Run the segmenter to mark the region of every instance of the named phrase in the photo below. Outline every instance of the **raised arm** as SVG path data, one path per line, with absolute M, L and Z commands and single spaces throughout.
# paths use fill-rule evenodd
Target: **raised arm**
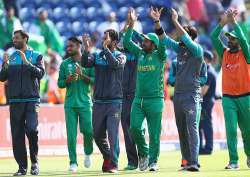
M 159 44 L 161 44 L 158 46 L 162 48 L 157 49 L 162 52 L 163 50 L 167 50 L 166 49 L 165 47 L 173 49 L 176 52 L 178 52 L 179 48 L 179 46 L 178 42 L 177 42 L 166 35 L 165 32 L 162 27 L 160 21 L 161 11 L 162 13 L 163 8 L 162 8 L 159 10 L 156 8 L 151 7 L 150 9 L 149 16 L 153 19 L 155 26 L 154 24 L 155 29 L 155 33 L 158 35 L 160 42 Z M 166 57 L 165 55 L 164 57 Z
M 32 75 L 38 78 L 39 79 L 40 79 L 44 76 L 45 72 L 45 68 L 44 64 L 43 57 L 42 55 L 38 55 L 36 59 L 36 63 L 34 64 L 33 64 L 27 60 L 27 59 L 23 51 L 19 50 L 16 50 L 17 52 L 20 56 L 24 64 L 27 65 L 28 70 L 32 73 Z
M 122 67 L 125 65 L 126 59 L 125 55 L 121 54 L 116 55 L 118 56 L 113 56 L 113 55 L 110 50 L 108 46 L 111 45 L 111 41 L 112 42 L 108 32 L 106 34 L 106 38 L 103 42 L 103 46 L 104 50 L 103 49 L 104 55 L 105 57 L 108 62 L 108 65 L 113 68 L 117 68 Z
M 220 22 L 219 23 L 213 31 L 212 30 L 211 37 L 212 43 L 219 57 L 219 63 L 221 63 L 224 51 L 226 48 L 222 42 L 219 36 L 220 36 L 220 34 L 224 26 L 228 23 L 228 19 L 226 14 L 224 14 L 221 18 Z
M 243 52 L 247 63 L 250 64 L 250 56 L 249 45 L 247 39 L 242 30 L 240 26 L 237 22 L 235 17 L 238 13 L 238 11 L 236 10 L 229 9 L 227 15 L 229 20 L 232 24 L 234 26 L 234 30 L 237 36 L 238 40 L 238 41 Z
M 104 48 L 104 54 L 106 58 L 107 62 L 108 60 L 108 65 L 112 67 L 113 68 L 115 68 L 124 67 L 124 66 L 126 62 L 126 56 L 123 54 L 122 53 L 117 55 L 118 56 L 113 56 L 110 50 L 106 48 L 105 50 Z
M 135 21 L 137 20 L 137 16 L 135 10 L 132 8 L 130 8 L 128 12 L 127 19 L 127 21 L 128 27 L 124 37 L 123 43 L 124 47 L 125 48 L 131 53 L 137 57 L 139 56 L 142 50 L 139 46 L 132 41 L 133 30 Z
M 90 40 L 89 35 L 85 33 L 84 35 L 83 33 L 82 39 L 84 46 L 83 53 L 81 59 L 81 65 L 84 67 L 93 67 L 95 63 L 95 55 L 91 54 L 90 53 L 90 43 L 89 45 Z
M 201 57 L 203 55 L 203 51 L 201 46 L 196 42 L 192 39 L 191 38 L 189 35 L 181 25 L 178 20 L 178 16 L 177 12 L 173 9 L 171 9 L 172 16 L 172 20 L 174 25 L 176 28 L 178 36 L 181 37 L 181 40 L 189 50 L 195 57 Z

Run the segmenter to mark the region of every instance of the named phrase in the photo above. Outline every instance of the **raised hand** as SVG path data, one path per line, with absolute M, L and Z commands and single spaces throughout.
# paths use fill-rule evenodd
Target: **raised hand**
M 20 55 L 22 60 L 24 64 L 29 64 L 29 62 L 26 57 L 23 51 L 19 50 L 16 50 L 19 54 Z
M 133 22 L 137 21 L 138 17 L 134 8 L 130 8 L 129 10 L 129 14 L 128 15 L 129 19 Z
M 149 16 L 155 21 L 159 21 L 160 19 L 160 18 L 163 8 L 157 9 L 159 8 L 155 8 L 155 9 L 152 7 L 151 7 L 149 12 Z
M 173 22 L 179 21 L 178 20 L 178 15 L 175 9 L 172 8 L 171 11 L 172 16 L 171 17 Z
M 85 51 L 89 51 L 90 49 L 90 38 L 88 34 L 86 33 L 85 32 L 82 36 L 82 40 L 85 48 Z
M 7 52 L 4 53 L 4 58 L 3 63 L 7 64 L 9 60 L 9 56 Z
M 236 9 L 228 9 L 226 12 L 227 17 L 229 22 L 233 23 L 237 20 L 235 18 L 238 14 L 238 10 Z
M 107 32 L 106 35 L 106 37 L 104 41 L 103 42 L 103 46 L 104 48 L 108 48 L 108 46 L 111 42 L 111 39 L 109 35 L 109 32 Z
M 76 74 L 81 75 L 82 74 L 80 65 L 77 63 L 75 64 L 76 68 Z
M 219 18 L 221 18 L 219 23 L 220 23 L 221 26 L 223 26 L 227 24 L 228 22 L 228 20 L 227 11 Z

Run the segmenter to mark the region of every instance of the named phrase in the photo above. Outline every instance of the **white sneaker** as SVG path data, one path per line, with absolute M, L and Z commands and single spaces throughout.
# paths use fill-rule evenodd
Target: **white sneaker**
M 158 167 L 156 163 L 153 163 L 149 165 L 149 171 L 158 171 Z
M 91 164 L 91 155 L 85 155 L 84 164 L 84 165 L 86 168 L 90 168 Z
M 75 172 L 73 173 L 77 172 L 77 164 L 71 164 L 69 168 L 70 173 L 71 172 Z
M 139 167 L 140 171 L 143 171 L 147 170 L 149 161 L 149 158 L 146 156 L 142 157 L 139 157 Z

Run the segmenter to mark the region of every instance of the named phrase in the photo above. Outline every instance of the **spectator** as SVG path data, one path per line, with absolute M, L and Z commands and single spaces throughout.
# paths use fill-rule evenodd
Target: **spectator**
M 99 34 L 103 35 L 106 30 L 109 29 L 114 29 L 115 31 L 119 31 L 119 25 L 117 21 L 116 20 L 116 13 L 114 12 L 110 12 L 110 13 L 107 18 L 107 21 L 103 22 L 97 27 L 97 32 L 98 30 Z
M 12 7 L 8 7 L 6 16 L 5 16 L 1 19 L 0 26 L 0 37 L 1 39 L 0 48 L 4 48 L 6 49 L 12 46 L 12 38 L 13 32 L 17 30 L 21 30 L 22 28 L 22 26 L 20 20 L 14 16 L 14 8 Z
M 47 45 L 49 51 L 51 48 L 51 50 L 56 52 L 60 54 L 61 55 L 63 55 L 64 49 L 64 44 L 62 39 L 54 24 L 51 20 L 48 19 L 48 14 L 47 10 L 44 9 L 40 9 L 38 12 L 38 19 L 36 19 L 32 25 L 28 28 L 29 33 L 40 35 L 44 37 L 46 45 Z

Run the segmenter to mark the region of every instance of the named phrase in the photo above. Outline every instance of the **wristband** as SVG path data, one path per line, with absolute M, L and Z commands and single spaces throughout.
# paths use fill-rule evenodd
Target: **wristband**
M 160 20 L 155 20 L 154 23 L 156 23 L 160 22 Z
M 155 29 L 155 33 L 159 36 L 163 34 L 164 32 L 163 28 L 161 26 L 159 29 Z

